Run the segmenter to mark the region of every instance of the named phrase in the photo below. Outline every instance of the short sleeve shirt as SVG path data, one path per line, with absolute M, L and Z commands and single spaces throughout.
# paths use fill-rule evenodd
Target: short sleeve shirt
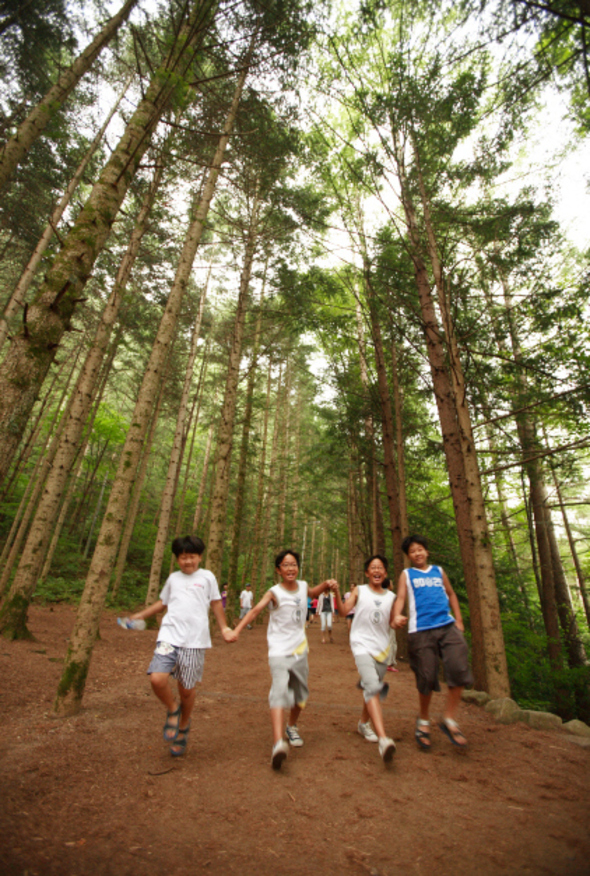
M 208 570 L 199 569 L 191 575 L 187 575 L 180 571 L 172 573 L 168 578 L 160 594 L 160 598 L 168 610 L 161 624 L 158 640 L 167 642 L 178 647 L 193 648 L 211 648 L 211 642 L 208 613 L 210 602 L 221 599 L 217 581 L 213 573 Z

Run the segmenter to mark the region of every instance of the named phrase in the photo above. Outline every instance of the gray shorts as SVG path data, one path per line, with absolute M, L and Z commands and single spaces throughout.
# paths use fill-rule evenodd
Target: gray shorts
M 446 683 L 450 688 L 467 686 L 473 683 L 473 678 L 468 661 L 468 648 L 464 637 L 453 622 L 452 623 L 441 627 L 408 634 L 408 653 L 410 666 L 416 677 L 416 681 L 418 692 L 426 696 L 432 691 L 440 691 L 440 685 L 438 676 L 440 659 L 442 659 Z
M 155 651 L 147 671 L 148 675 L 155 673 L 162 673 L 171 674 L 173 678 L 177 679 L 184 689 L 189 690 L 195 687 L 197 682 L 201 682 L 204 669 L 205 649 L 192 649 L 175 646 L 159 640 L 156 645 Z
M 354 655 L 355 662 L 360 676 L 359 687 L 362 689 L 365 702 L 369 701 L 378 695 L 383 700 L 387 694 L 388 686 L 383 681 L 387 668 L 387 662 L 381 663 L 377 661 L 369 654 Z
M 289 709 L 296 705 L 303 708 L 309 696 L 308 681 L 309 670 L 307 653 L 300 656 L 295 655 L 289 656 L 269 657 L 269 663 L 272 679 L 272 684 L 269 696 L 269 704 L 271 708 L 285 708 Z

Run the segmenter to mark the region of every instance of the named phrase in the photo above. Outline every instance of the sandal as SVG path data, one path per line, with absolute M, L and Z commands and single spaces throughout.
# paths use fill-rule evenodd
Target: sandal
M 418 745 L 421 750 L 428 751 L 431 749 L 430 736 L 429 730 L 422 730 L 421 727 L 426 727 L 430 728 L 430 721 L 426 721 L 421 718 L 416 719 L 415 735 L 415 739 Z
M 179 730 L 179 724 L 182 708 L 180 704 L 175 711 L 167 712 L 166 721 L 163 730 L 163 737 L 165 742 L 172 742 L 177 738 Z M 176 723 L 171 723 L 170 719 L 176 717 Z
M 190 728 L 190 721 L 186 728 L 179 728 L 177 737 L 170 749 L 170 752 L 173 757 L 179 757 L 185 754 L 188 741 L 188 735 Z M 176 748 L 180 750 L 173 750 Z
M 439 724 L 439 728 L 450 740 L 456 747 L 463 749 L 467 748 L 467 741 L 458 724 L 451 718 L 444 718 Z M 458 735 L 464 740 L 461 743 L 457 738 Z

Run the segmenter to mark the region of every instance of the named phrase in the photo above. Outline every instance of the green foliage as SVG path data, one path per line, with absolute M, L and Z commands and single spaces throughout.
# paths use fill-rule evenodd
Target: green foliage
M 509 612 L 501 614 L 504 633 L 512 696 L 523 709 L 542 710 L 560 714 L 565 721 L 577 717 L 584 721 L 588 720 L 587 694 L 590 684 L 590 667 L 564 668 L 560 673 L 552 670 L 548 659 L 546 637 L 543 633 L 530 630 L 516 613 Z

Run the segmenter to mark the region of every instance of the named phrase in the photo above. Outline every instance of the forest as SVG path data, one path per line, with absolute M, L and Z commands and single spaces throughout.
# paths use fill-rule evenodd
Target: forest
M 423 534 L 457 590 L 464 613 L 477 689 L 564 717 L 590 721 L 589 623 L 590 499 L 585 487 L 590 465 L 589 234 L 581 217 L 569 228 L 560 199 L 559 178 L 587 151 L 590 128 L 590 7 L 570 0 L 332 0 L 0 0 L 0 291 L 0 634 L 10 639 L 27 638 L 30 603 L 72 602 L 78 611 L 54 704 L 56 715 L 79 711 L 102 610 L 153 602 L 173 565 L 169 544 L 176 534 L 197 533 L 207 545 L 204 563 L 229 590 L 229 616 L 246 581 L 258 597 L 273 583 L 273 556 L 287 546 L 302 553 L 301 576 L 312 583 L 335 576 L 344 588 L 363 579 L 363 560 L 372 553 L 387 554 L 393 583 L 404 569 L 401 541 L 411 531 Z M 575 183 L 578 217 L 588 216 L 588 162 Z

